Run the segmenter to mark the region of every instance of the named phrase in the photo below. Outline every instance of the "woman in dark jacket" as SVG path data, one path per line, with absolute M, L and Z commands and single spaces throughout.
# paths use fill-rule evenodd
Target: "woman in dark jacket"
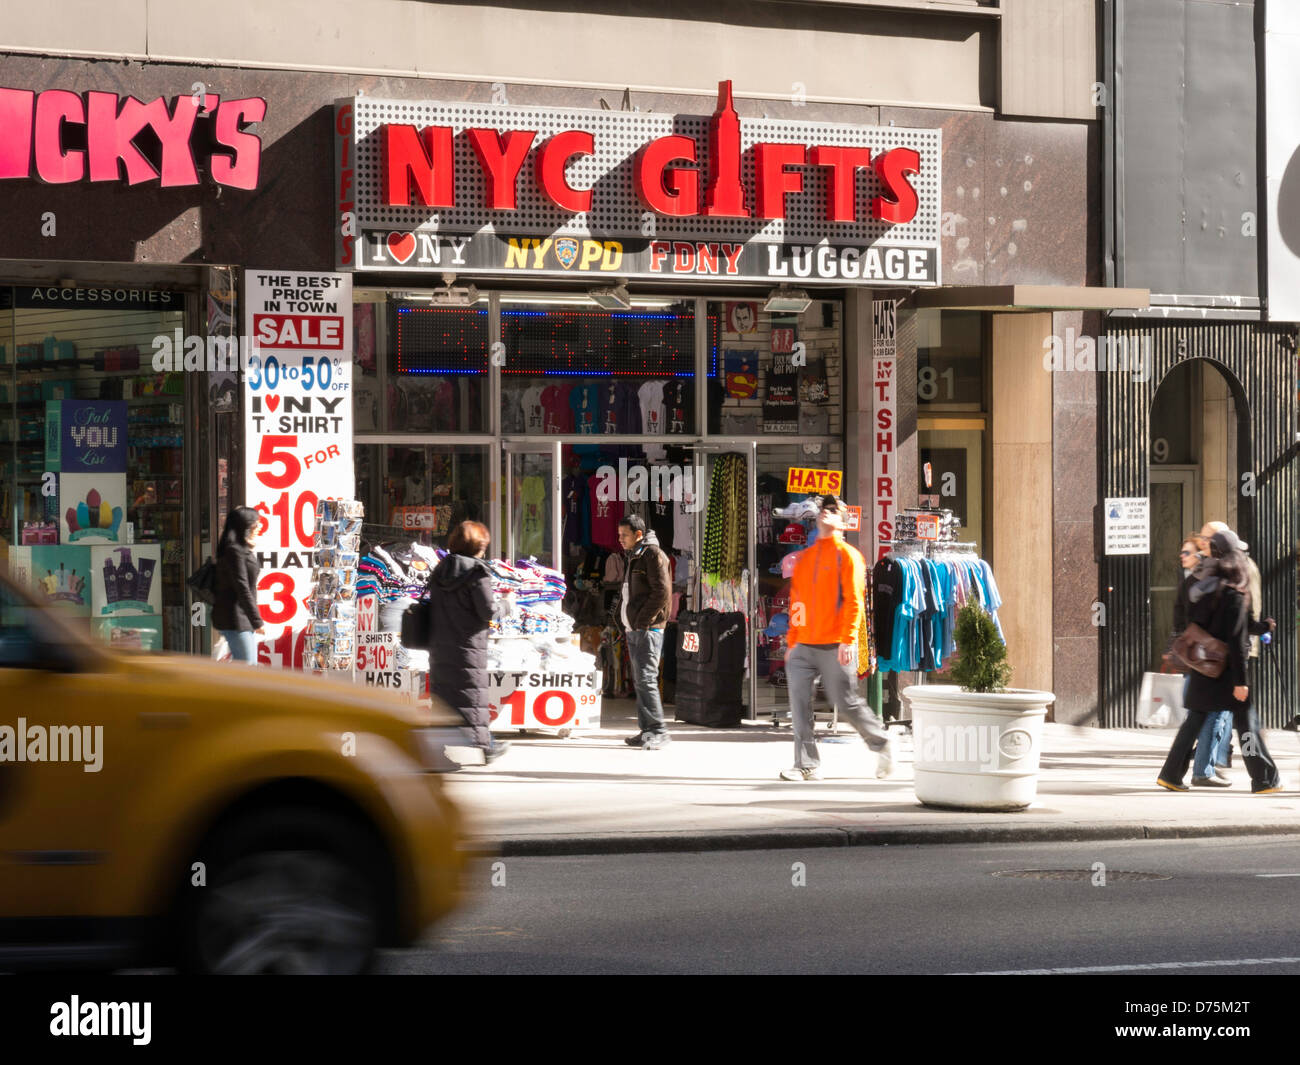
M 1279 773 L 1267 751 L 1247 685 L 1246 663 L 1249 651 L 1248 579 L 1245 561 L 1234 540 L 1218 532 L 1210 540 L 1211 557 L 1196 570 L 1196 583 L 1189 591 L 1188 620 L 1226 644 L 1228 654 L 1226 670 L 1215 679 L 1193 670 L 1189 675 L 1185 700 L 1188 715 L 1179 729 L 1157 781 L 1161 787 L 1175 791 L 1189 790 L 1182 781 L 1191 759 L 1193 743 L 1210 713 L 1231 709 L 1245 765 L 1250 775 L 1253 793 L 1271 793 L 1281 791 Z
M 248 507 L 238 507 L 228 514 L 217 550 L 215 587 L 212 617 L 214 626 L 227 641 L 233 659 L 251 664 L 256 662 L 256 635 L 264 634 L 265 629 L 257 603 L 256 593 L 260 564 L 253 550 L 261 518 L 257 511 Z
M 483 560 L 490 537 L 487 528 L 478 522 L 464 521 L 451 532 L 448 542 L 449 553 L 434 569 L 427 586 L 430 602 L 430 675 L 432 692 L 460 713 L 467 722 L 475 744 L 483 750 L 487 762 L 495 761 L 509 747 L 509 743 L 494 743 L 490 730 L 487 676 L 487 641 L 490 623 L 495 614 L 491 572 Z

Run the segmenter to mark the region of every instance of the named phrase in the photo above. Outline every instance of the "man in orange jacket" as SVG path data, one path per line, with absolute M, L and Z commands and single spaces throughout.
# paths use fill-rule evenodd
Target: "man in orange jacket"
M 862 554 L 843 541 L 844 506 L 834 495 L 822 496 L 817 521 L 818 539 L 799 555 L 792 576 L 786 668 L 795 746 L 795 766 L 779 774 L 782 780 L 803 781 L 820 779 L 820 762 L 812 710 L 813 679 L 820 673 L 828 698 L 877 755 L 877 777 L 888 777 L 893 767 L 892 743 L 886 730 L 858 693 L 856 677 L 857 631 L 864 612 L 866 569 Z

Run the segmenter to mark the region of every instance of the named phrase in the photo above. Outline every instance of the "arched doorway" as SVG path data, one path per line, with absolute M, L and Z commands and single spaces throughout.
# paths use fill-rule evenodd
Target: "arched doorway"
M 1249 428 L 1244 412 L 1245 396 L 1240 384 L 1211 359 L 1187 359 L 1175 364 L 1156 389 L 1150 413 L 1148 487 L 1150 506 L 1150 603 L 1151 633 L 1149 669 L 1158 670 L 1172 630 L 1174 604 L 1182 573 L 1178 551 L 1184 539 L 1208 521 L 1224 521 L 1250 543 L 1241 525 L 1243 509 L 1238 507 L 1238 497 L 1244 486 L 1241 460 L 1250 454 L 1249 440 L 1241 441 L 1240 434 Z
M 1281 676 L 1269 662 L 1255 671 L 1254 694 L 1263 727 L 1280 727 L 1295 713 L 1296 685 L 1296 552 L 1300 482 L 1297 436 L 1297 371 L 1294 329 L 1251 322 L 1176 321 L 1110 320 L 1108 342 L 1145 352 L 1141 373 L 1097 371 L 1098 511 L 1097 528 L 1099 624 L 1098 718 L 1103 727 L 1134 727 L 1142 675 L 1157 662 L 1169 629 L 1152 614 L 1161 607 L 1159 589 L 1169 587 L 1170 541 L 1209 519 L 1235 523 L 1261 573 L 1263 610 L 1279 622 L 1273 651 Z M 1162 512 L 1160 533 L 1153 520 L 1152 553 L 1136 555 L 1104 555 L 1101 509 L 1106 498 L 1148 498 Z M 1176 420 L 1179 410 L 1201 419 L 1193 439 L 1200 450 L 1189 463 L 1153 462 L 1152 449 L 1161 438 L 1170 446 L 1172 430 L 1155 425 L 1156 418 Z M 1166 487 L 1177 466 L 1185 467 L 1178 494 Z M 1184 508 L 1181 494 L 1190 483 L 1193 496 L 1191 513 Z M 1156 398 L 1168 382 L 1168 397 Z

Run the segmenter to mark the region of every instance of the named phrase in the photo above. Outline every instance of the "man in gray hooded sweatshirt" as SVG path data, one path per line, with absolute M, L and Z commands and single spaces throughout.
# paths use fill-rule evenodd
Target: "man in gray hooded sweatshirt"
M 653 531 L 647 532 L 644 520 L 636 515 L 626 515 L 619 523 L 619 539 L 627 559 L 622 594 L 621 619 L 626 633 L 637 702 L 639 733 L 624 740 L 628 745 L 648 750 L 660 749 L 669 742 L 658 685 L 659 667 L 664 637 L 664 628 L 670 612 L 671 594 L 670 564 Z

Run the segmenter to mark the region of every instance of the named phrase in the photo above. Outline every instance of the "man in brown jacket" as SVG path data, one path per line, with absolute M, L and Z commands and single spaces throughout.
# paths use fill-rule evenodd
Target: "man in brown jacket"
M 637 701 L 639 733 L 624 740 L 628 745 L 647 750 L 660 749 L 669 742 L 658 685 L 659 667 L 671 599 L 670 565 L 653 531 L 647 532 L 644 520 L 637 515 L 626 515 L 619 523 L 619 539 L 627 559 L 622 595 L 621 618 L 626 634 Z

